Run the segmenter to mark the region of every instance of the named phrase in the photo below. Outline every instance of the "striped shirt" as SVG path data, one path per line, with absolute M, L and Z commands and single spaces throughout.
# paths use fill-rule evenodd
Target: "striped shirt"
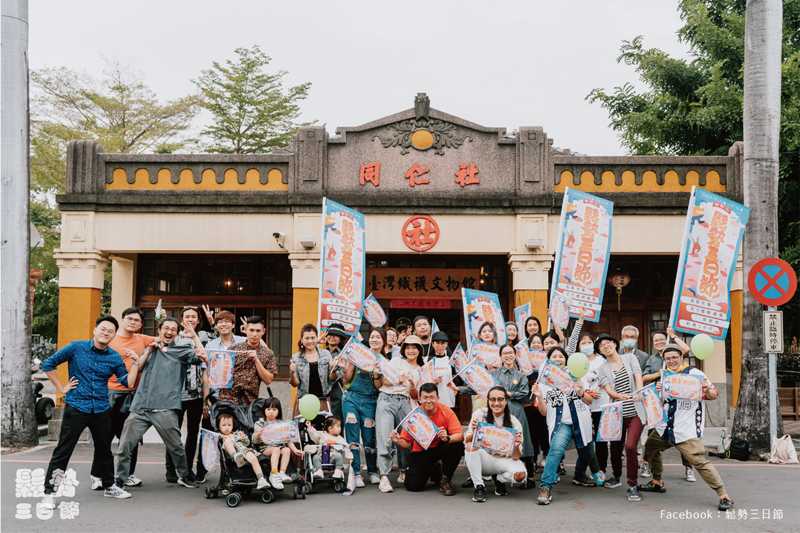
M 614 389 L 616 393 L 631 396 L 632 394 L 631 384 L 624 364 L 619 371 L 614 371 Z M 632 400 L 627 400 L 623 402 L 623 418 L 629 418 L 637 415 L 635 407 Z

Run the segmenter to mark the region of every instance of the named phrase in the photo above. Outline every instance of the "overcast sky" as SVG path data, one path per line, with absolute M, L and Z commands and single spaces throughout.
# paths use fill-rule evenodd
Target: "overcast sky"
M 542 126 L 557 146 L 593 155 L 623 155 L 616 135 L 609 127 L 607 111 L 584 100 L 593 87 L 612 88 L 630 81 L 640 87 L 634 68 L 616 62 L 621 42 L 643 34 L 645 47 L 657 47 L 677 57 L 688 57 L 688 48 L 677 41 L 676 32 L 681 25 L 676 0 L 463 1 L 392 2 L 364 1 L 218 1 L 138 0 L 134 2 L 37 0 L 30 1 L 30 67 L 65 66 L 100 75 L 103 65 L 101 54 L 133 59 L 151 88 L 164 100 L 196 91 L 190 80 L 216 62 L 234 57 L 233 49 L 258 44 L 272 60 L 269 69 L 290 71 L 285 80 L 291 85 L 311 81 L 310 97 L 301 103 L 303 120 L 317 120 L 332 133 L 340 126 L 356 126 L 411 107 L 417 91 L 428 93 L 432 107 L 488 127 Z

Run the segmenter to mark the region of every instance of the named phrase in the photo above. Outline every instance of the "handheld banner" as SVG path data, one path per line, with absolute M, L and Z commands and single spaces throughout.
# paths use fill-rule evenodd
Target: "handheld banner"
M 500 357 L 500 347 L 495 344 L 477 341 L 472 343 L 470 350 L 469 357 L 470 360 L 476 360 L 480 363 L 488 368 L 496 368 L 502 365 L 502 361 Z
M 261 433 L 261 439 L 264 445 L 275 445 L 293 443 L 300 443 L 298 424 L 297 420 L 290 422 L 277 422 L 267 423 Z
M 548 359 L 542 366 L 540 370 L 539 376 L 537 381 L 542 384 L 561 390 L 564 394 L 571 394 L 578 384 L 568 371 L 560 367 Z
M 476 361 L 473 361 L 462 370 L 457 374 L 466 384 L 470 386 L 475 393 L 480 396 L 486 396 L 491 388 L 499 383 L 496 380 L 489 371 Z
M 677 331 L 692 334 L 704 333 L 720 341 L 726 338 L 731 318 L 730 288 L 750 208 L 699 188 L 693 187 L 686 220 L 670 315 L 670 325 Z
M 540 350 L 529 350 L 528 354 L 532 365 L 536 371 L 541 371 L 541 367 L 547 360 L 547 352 Z
M 426 451 L 438 433 L 439 428 L 424 412 L 421 407 L 417 407 L 401 422 L 400 426 L 406 430 L 416 442 L 418 442 Z
M 470 362 L 460 343 L 459 343 L 455 350 L 454 350 L 450 359 L 450 363 L 455 369 L 457 373 L 461 372 Z
M 401 355 L 401 351 L 400 353 L 401 348 L 397 345 L 393 345 L 392 347 L 391 354 L 391 358 L 400 357 Z
M 387 359 L 381 356 L 379 363 L 379 369 L 385 380 L 386 380 L 391 384 L 396 386 L 400 386 L 400 371 Z
M 468 348 L 474 341 L 478 341 L 478 333 L 479 329 L 484 322 L 489 322 L 493 324 L 497 332 L 497 341 L 499 345 L 505 344 L 507 337 L 501 306 L 497 294 L 475 290 L 462 288 L 462 297 L 465 321 L 465 329 L 468 340 Z
M 570 318 L 570 311 L 572 304 L 572 299 L 562 293 L 555 291 L 550 303 L 549 314 L 554 324 L 558 325 L 563 331 L 568 327 Z
M 341 357 L 358 368 L 367 372 L 372 372 L 378 363 L 378 358 L 371 350 L 351 337 L 340 354 Z
M 356 486 L 355 474 L 353 468 L 348 468 L 348 476 L 347 481 L 346 490 L 342 492 L 342 496 L 351 496 L 355 490 Z
M 211 473 L 215 472 L 215 466 L 218 459 L 218 439 L 220 438 L 220 434 L 203 429 L 201 429 L 201 457 L 203 465 L 207 472 Z
M 537 368 L 533 366 L 529 354 L 530 350 L 527 342 L 524 338 L 515 346 L 517 359 L 517 363 L 521 372 L 527 376 L 533 373 Z
M 363 304 L 365 289 L 365 218 L 363 214 L 332 201 L 324 197 L 322 209 L 322 241 L 323 249 L 320 271 L 320 295 L 318 313 L 319 330 L 327 330 L 334 321 L 343 324 L 346 332 L 352 335 L 356 334 L 362 320 Z
M 431 328 L 431 332 L 430 334 L 432 335 L 440 330 L 437 323 L 435 319 L 432 320 Z
M 598 322 L 606 282 L 611 236 L 613 209 L 613 202 L 585 193 L 567 187 L 564 193 L 551 292 L 551 300 L 556 291 L 572 299 L 571 316 L 578 317 L 580 313 L 579 305 L 583 305 L 586 309 L 585 320 Z
M 641 389 L 637 390 L 634 394 L 639 396 L 646 413 L 647 427 L 649 429 L 653 428 L 667 421 L 667 417 L 663 407 L 663 403 L 657 391 L 655 383 L 651 383 Z
M 528 317 L 531 316 L 531 306 L 530 302 L 514 308 L 514 321 L 517 325 L 518 333 L 518 338 L 526 338 L 527 334 L 524 328 Z
M 601 413 L 597 433 L 596 442 L 602 442 L 620 441 L 622 437 L 623 419 L 623 409 L 622 402 L 615 402 L 601 407 Z
M 386 313 L 371 293 L 364 301 L 363 306 L 364 315 L 370 324 L 374 327 L 381 327 L 386 323 L 387 319 Z
M 233 372 L 236 352 L 223 350 L 208 350 L 208 384 L 209 388 L 231 388 L 233 384 Z
M 434 383 L 436 379 L 435 366 L 435 358 L 431 358 L 427 363 L 418 368 L 418 373 L 420 381 L 417 385 L 428 383 Z
M 518 431 L 514 429 L 490 424 L 486 422 L 479 421 L 473 435 L 472 444 L 473 448 L 483 449 L 489 452 L 511 457 L 513 453 L 515 445 L 515 441 Z
M 688 400 L 698 402 L 702 399 L 702 388 L 701 381 L 698 377 L 686 374 L 664 371 L 662 375 L 661 384 L 661 398 L 664 400 Z

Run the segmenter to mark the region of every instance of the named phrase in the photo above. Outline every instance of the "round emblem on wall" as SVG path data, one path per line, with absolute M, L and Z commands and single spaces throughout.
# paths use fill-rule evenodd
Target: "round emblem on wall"
M 433 134 L 429 131 L 425 129 L 419 129 L 412 134 L 410 138 L 411 143 L 413 147 L 419 150 L 427 150 L 432 146 L 434 142 L 434 138 Z
M 406 220 L 402 228 L 401 233 L 402 238 L 407 247 L 418 252 L 423 252 L 429 250 L 434 247 L 439 238 L 440 234 L 438 225 L 432 217 L 425 215 L 415 215 Z

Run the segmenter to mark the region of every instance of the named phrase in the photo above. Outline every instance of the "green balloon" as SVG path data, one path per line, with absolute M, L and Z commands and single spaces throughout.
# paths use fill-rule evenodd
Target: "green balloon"
M 298 407 L 299 411 L 305 420 L 312 421 L 316 418 L 319 413 L 320 407 L 320 401 L 314 394 L 307 394 L 299 400 Z
M 578 352 L 571 355 L 568 360 L 567 364 L 569 371 L 574 377 L 579 379 L 584 377 L 587 373 L 589 369 L 589 361 L 586 355 L 580 352 Z
M 692 353 L 700 360 L 704 360 L 710 356 L 713 351 L 714 345 L 713 339 L 708 334 L 698 334 L 692 338 L 690 345 Z

